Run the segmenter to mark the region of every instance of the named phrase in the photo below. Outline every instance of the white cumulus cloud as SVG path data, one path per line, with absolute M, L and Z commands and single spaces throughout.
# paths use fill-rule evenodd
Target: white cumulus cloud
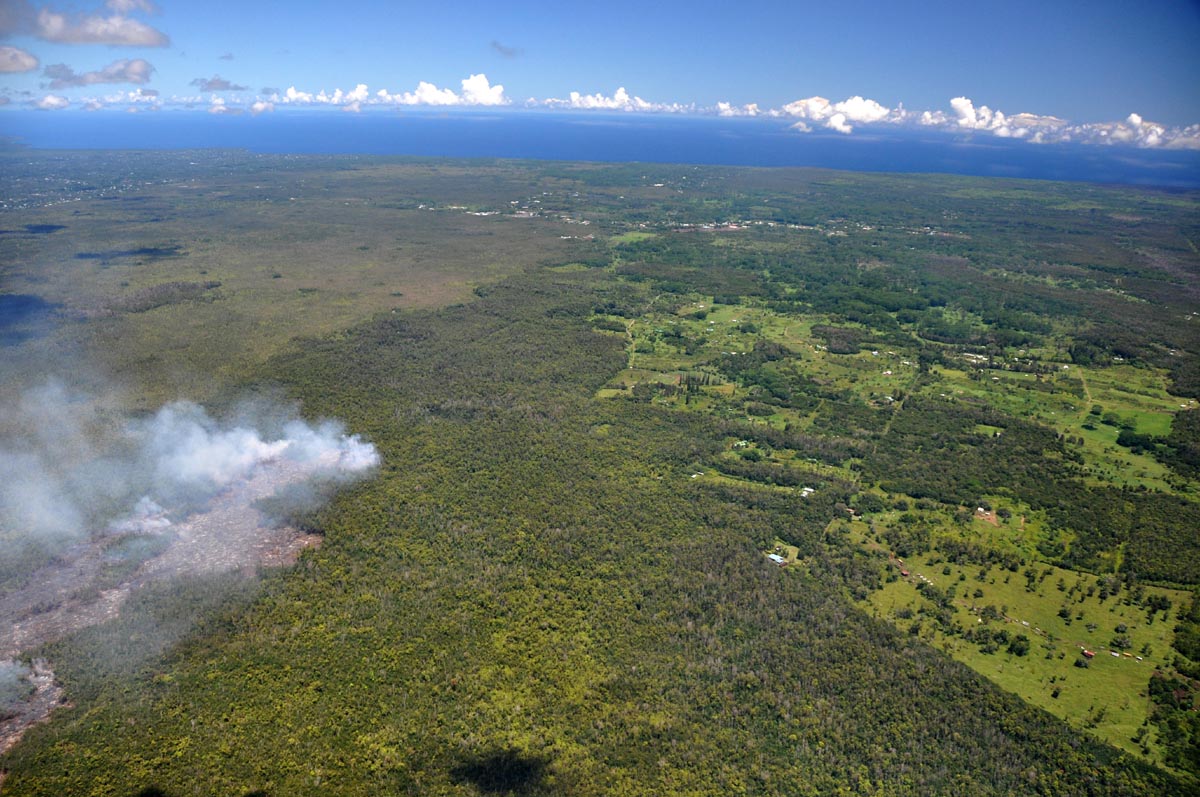
M 280 100 L 285 103 L 308 104 L 313 102 L 313 95 L 309 93 L 298 91 L 293 85 L 286 90 Z
M 828 128 L 844 134 L 849 134 L 854 129 L 851 123 L 870 124 L 892 119 L 899 120 L 903 115 L 903 111 L 894 111 L 873 100 L 856 95 L 840 102 L 834 103 L 823 97 L 815 96 L 794 101 L 783 106 L 781 110 L 783 114 L 805 120 L 823 123 Z M 802 128 L 798 126 L 793 127 L 806 131 L 811 128 L 806 124 Z
M 461 94 L 450 88 L 441 88 L 427 81 L 420 81 L 414 90 L 394 93 L 386 89 L 379 89 L 372 94 L 367 84 L 359 83 L 351 90 L 335 89 L 331 94 L 323 90 L 316 93 L 302 91 L 293 86 L 280 94 L 271 94 L 272 99 L 283 104 L 302 105 L 326 105 L 339 106 L 351 112 L 357 112 L 369 105 L 436 106 L 494 106 L 510 104 L 502 85 L 492 85 L 485 74 L 472 74 L 461 81 Z
M 49 94 L 34 102 L 34 106 L 41 110 L 59 110 L 67 108 L 70 104 L 70 100 L 62 96 Z
M 847 122 L 845 113 L 838 112 L 830 116 L 826 123 L 826 126 L 842 134 L 850 134 L 853 129 Z
M 751 117 L 759 115 L 760 111 L 759 106 L 755 103 L 751 103 L 740 106 L 735 106 L 728 102 L 718 102 L 716 106 L 716 111 L 719 116 L 728 117 L 747 116 Z
M 449 106 L 461 104 L 461 98 L 449 88 L 441 89 L 430 83 L 421 80 L 414 91 L 390 96 L 388 101 L 403 105 L 418 105 Z
M 242 112 L 240 108 L 229 106 L 224 99 L 218 96 L 213 96 L 210 100 L 210 104 L 208 110 L 209 114 L 238 114 Z
M 412 106 L 426 105 L 433 106 L 452 106 L 464 104 L 462 98 L 451 89 L 442 89 L 429 82 L 420 81 L 414 91 L 392 94 L 385 90 L 380 90 L 376 95 L 379 101 L 383 103 Z
M 940 110 L 930 112 L 927 110 L 922 112 L 918 123 L 924 126 L 941 126 L 947 124 L 947 118 L 944 112 Z
M 1038 130 L 1062 127 L 1063 120 L 1052 117 L 1023 113 L 1009 116 L 998 110 L 994 110 L 985 105 L 976 106 L 972 100 L 966 97 L 961 96 L 950 99 L 950 105 L 954 115 L 953 124 L 960 129 L 989 131 L 1000 137 L 1012 137 L 1023 138 Z M 930 121 L 922 120 L 924 124 L 946 125 L 948 118 L 939 112 L 939 117 L 929 116 Z
M 976 111 L 973 102 L 968 98 L 960 96 L 951 99 L 950 104 L 956 118 L 956 122 L 958 126 L 973 129 L 978 129 L 980 125 L 979 115 Z M 990 117 L 990 112 L 986 105 L 981 109 Z
M 645 100 L 639 96 L 632 95 L 623 87 L 619 87 L 611 97 L 600 93 L 590 94 L 583 94 L 577 91 L 571 91 L 566 100 L 554 98 L 544 100 L 541 104 L 553 108 L 580 110 L 618 110 L 628 112 L 642 112 L 651 113 L 666 112 L 671 113 L 695 110 L 694 106 L 675 103 L 658 103 Z
M 16 73 L 32 71 L 39 65 L 39 60 L 32 54 L 19 48 L 10 46 L 0 46 L 0 73 Z
M 65 64 L 48 65 L 44 71 L 45 76 L 51 78 L 50 89 L 57 89 L 111 83 L 127 83 L 142 84 L 148 82 L 155 69 L 151 64 L 143 59 L 122 59 L 111 63 L 99 70 L 79 74 Z
M 833 102 L 821 96 L 808 97 L 762 113 L 767 116 L 796 118 L 791 129 L 807 133 L 819 126 L 848 135 L 858 125 L 882 124 L 923 127 L 959 134 L 984 134 L 1036 143 L 1120 144 L 1148 148 L 1200 149 L 1200 124 L 1183 127 L 1171 127 L 1149 120 L 1135 113 L 1118 122 L 1074 123 L 1056 116 L 1023 112 L 1009 114 L 961 95 L 950 99 L 947 108 L 910 112 L 901 105 L 892 110 L 873 100 L 856 95 L 840 102 Z M 725 103 L 718 103 L 714 110 L 719 115 L 734 115 L 735 109 Z
M 509 100 L 504 96 L 504 86 L 499 84 L 492 86 L 484 73 L 470 75 L 461 81 L 463 99 L 465 104 L 472 105 L 494 106 L 508 104 Z
M 1200 149 L 1200 125 L 1169 127 L 1133 113 L 1115 122 L 1076 123 L 1054 116 L 1030 113 L 1007 113 L 962 95 L 950 98 L 944 108 L 910 111 L 900 104 L 893 108 L 858 94 L 836 102 L 821 96 L 805 97 L 778 107 L 720 102 L 710 106 L 646 100 L 621 86 L 611 94 L 571 91 L 566 98 L 528 98 L 523 106 L 570 111 L 616 111 L 638 113 L 698 113 L 726 117 L 763 117 L 789 120 L 791 130 L 808 133 L 821 128 L 848 136 L 860 126 L 880 125 L 938 130 L 959 136 L 983 134 L 1038 143 L 1112 144 L 1150 148 Z M 503 85 L 493 84 L 483 72 L 461 79 L 459 90 L 420 80 L 412 90 L 393 92 L 385 88 L 372 91 L 362 82 L 349 89 L 306 91 L 293 85 L 284 90 L 263 88 L 256 101 L 219 102 L 214 97 L 171 97 L 170 104 L 207 107 L 211 113 L 262 113 L 274 111 L 277 106 L 330 106 L 355 114 L 375 106 L 484 107 L 512 105 Z M 97 71 L 78 74 L 62 63 L 45 68 L 50 90 L 108 82 L 146 83 L 154 68 L 142 59 L 120 60 Z M 91 17 L 69 21 L 53 12 L 43 11 L 40 22 L 44 31 L 63 40 L 84 41 L 80 32 Z M 15 48 L 0 47 L 0 72 L 17 70 L 34 57 Z M 233 91 L 247 88 L 217 77 L 192 81 L 203 91 Z M 111 0 L 108 7 L 120 13 L 150 10 L 149 0 Z M 48 109 L 69 105 L 68 99 L 53 94 L 29 104 Z M 160 103 L 145 102 L 145 93 L 141 107 L 151 109 Z
M 1180 148 L 1198 148 L 1188 133 L 1191 128 L 1183 130 L 1171 130 L 1163 125 L 1146 120 L 1138 113 L 1131 113 L 1123 120 L 1119 122 L 1085 124 L 1066 128 L 1076 139 L 1094 143 L 1104 143 L 1127 144 L 1147 148 L 1163 147 Z
M 794 101 L 783 106 L 782 111 L 788 115 L 809 119 L 823 119 L 833 114 L 831 103 L 826 98 L 818 96 Z
M 110 105 L 122 103 L 128 103 L 145 106 L 157 106 L 162 102 L 158 90 L 138 88 L 127 92 L 118 92 L 99 98 L 89 98 L 88 103 L 100 103 L 104 105 Z M 95 108 L 84 106 L 88 110 L 95 110 Z
M 844 114 L 847 119 L 861 123 L 872 123 L 881 121 L 888 117 L 892 111 L 873 100 L 864 98 L 860 96 L 854 96 L 839 103 L 834 106 L 836 112 Z
M 160 47 L 169 45 L 169 39 L 164 33 L 139 21 L 120 14 L 108 16 L 85 16 L 69 19 L 66 15 L 44 8 L 36 15 L 35 32 L 38 37 L 52 42 L 74 44 L 103 44 L 123 46 L 143 46 Z
M 571 91 L 568 102 L 570 107 L 581 109 L 607 109 L 636 110 L 648 104 L 638 96 L 631 97 L 624 87 L 619 87 L 612 96 L 606 96 L 599 93 L 588 95 L 584 95 L 577 91 Z
M 951 115 L 941 110 L 923 112 L 917 121 L 920 125 L 951 131 L 985 132 L 998 137 L 1024 139 L 1034 143 L 1077 143 L 1095 145 L 1113 144 L 1152 148 L 1200 149 L 1200 124 L 1183 128 L 1171 127 L 1147 120 L 1134 112 L 1122 120 L 1113 122 L 1073 123 L 1055 116 L 1026 113 L 1006 114 L 961 95 L 949 100 Z

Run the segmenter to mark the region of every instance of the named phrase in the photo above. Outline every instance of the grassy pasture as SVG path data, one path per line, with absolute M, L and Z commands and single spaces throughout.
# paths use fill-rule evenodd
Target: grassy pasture
M 953 400 L 984 403 L 1017 417 L 1033 418 L 1066 434 L 1084 459 L 1090 485 L 1143 486 L 1168 492 L 1189 488 L 1148 453 L 1135 453 L 1116 444 L 1117 426 L 1104 424 L 1090 411 L 1098 404 L 1105 416 L 1129 425 L 1141 434 L 1166 435 L 1175 411 L 1196 406 L 1196 400 L 1172 396 L 1166 392 L 1167 374 L 1162 369 L 1124 364 L 1102 367 L 1082 367 L 1061 363 L 1048 375 L 995 369 L 987 363 L 954 358 L 950 364 L 934 366 L 932 379 L 918 380 L 917 346 L 867 344 L 856 354 L 831 354 L 813 334 L 813 327 L 833 323 L 833 319 L 819 315 L 785 316 L 752 304 L 712 304 L 712 296 L 693 296 L 669 309 L 654 310 L 632 323 L 631 363 L 641 372 L 654 372 L 653 377 L 631 371 L 617 375 L 609 387 L 629 386 L 643 379 L 665 383 L 677 381 L 679 374 L 701 368 L 724 352 L 748 352 L 759 339 L 781 343 L 796 354 L 788 364 L 814 380 L 870 404 L 886 408 L 891 398 L 910 393 Z M 807 425 L 812 417 L 783 409 L 766 419 L 771 423 Z M 708 387 L 707 393 L 729 394 L 736 391 L 729 385 Z M 655 399 L 683 407 L 682 399 Z M 710 403 L 690 406 L 694 410 L 710 409 Z
M 622 244 L 633 243 L 654 238 L 654 233 L 635 231 L 631 231 L 612 236 L 608 240 L 610 245 L 615 246 L 619 246 Z
M 1142 732 L 1152 707 L 1145 691 L 1151 671 L 1170 662 L 1175 612 L 1190 601 L 1189 593 L 1146 586 L 1145 595 L 1160 594 L 1171 600 L 1172 610 L 1151 615 L 1142 607 L 1131 605 L 1123 592 L 1101 601 L 1096 576 L 1035 562 L 1020 571 L 947 563 L 935 552 L 906 557 L 903 567 L 913 575 L 889 581 L 862 604 L 873 614 L 910 630 L 916 623 L 919 635 L 1009 691 L 1124 750 L 1156 760 L 1161 754 L 1153 729 Z M 1032 642 L 1028 655 L 1018 656 L 1001 650 L 985 654 L 978 645 L 945 632 L 920 613 L 931 606 L 916 588 L 922 575 L 941 590 L 956 589 L 951 622 L 959 633 L 975 626 L 1006 629 L 1011 635 L 1025 634 Z M 1004 618 L 983 622 L 979 610 L 990 605 L 999 609 Z M 1074 666 L 1084 647 L 1096 653 L 1086 668 Z M 1111 643 L 1118 636 L 1128 637 L 1130 648 L 1115 648 Z M 852 533 L 866 540 L 865 524 L 859 522 Z M 1031 583 L 1023 573 L 1030 569 L 1037 574 Z M 892 565 L 894 577 L 900 566 Z M 1067 618 L 1058 614 L 1065 607 Z

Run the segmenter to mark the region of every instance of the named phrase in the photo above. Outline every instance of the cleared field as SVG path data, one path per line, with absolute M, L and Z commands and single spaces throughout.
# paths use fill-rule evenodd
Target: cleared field
M 1188 592 L 1151 587 L 1142 588 L 1144 596 L 1159 595 L 1170 601 L 1173 610 L 1156 613 L 1130 603 L 1128 594 L 1120 593 L 1101 599 L 1103 578 L 1035 562 L 1015 573 L 999 567 L 962 566 L 947 562 L 937 553 L 912 555 L 890 566 L 895 578 L 903 567 L 911 576 L 892 579 L 863 603 L 871 612 L 921 636 L 1006 689 L 1125 750 L 1153 758 L 1162 756 L 1156 734 L 1147 721 L 1153 706 L 1145 691 L 1151 672 L 1172 662 L 1175 611 L 1190 604 Z M 991 652 L 961 637 L 964 631 L 979 628 L 1006 631 L 1012 638 L 1023 633 L 1031 642 L 1026 655 L 1016 655 L 1001 647 Z M 944 593 L 954 590 L 949 621 L 957 635 L 925 616 L 934 608 L 917 587 L 926 579 Z M 857 522 L 855 533 L 863 535 L 866 525 Z M 1085 649 L 1096 654 L 1090 660 L 1082 655 Z M 1075 666 L 1080 659 L 1088 661 L 1088 667 Z

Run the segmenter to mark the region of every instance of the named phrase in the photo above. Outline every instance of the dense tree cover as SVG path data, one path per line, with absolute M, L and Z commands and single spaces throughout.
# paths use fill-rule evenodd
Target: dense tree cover
M 1196 714 L 1197 686 L 1193 680 L 1156 673 L 1150 679 L 1148 692 L 1156 707 L 1152 719 L 1158 726 L 1167 747 L 1166 761 L 1172 766 L 1178 769 L 1195 773 L 1200 770 L 1200 715 Z
M 765 424 L 749 424 L 737 422 L 725 422 L 718 427 L 719 431 L 729 436 L 779 449 L 801 452 L 807 457 L 831 463 L 839 463 L 856 456 L 862 456 L 866 450 L 865 444 L 858 440 L 808 434 L 788 428 L 782 429 Z
M 1170 433 L 1162 441 L 1154 441 L 1163 443 L 1165 449 L 1156 453 L 1163 461 L 1181 473 L 1192 478 L 1200 478 L 1200 412 L 1194 410 L 1177 413 L 1173 419 Z
M 1156 725 L 1165 745 L 1169 764 L 1182 771 L 1200 775 L 1200 716 L 1197 712 L 1197 706 L 1200 701 L 1200 596 L 1194 596 L 1189 604 L 1179 608 L 1174 647 L 1178 654 L 1173 671 L 1155 673 L 1150 680 L 1148 692 L 1155 706 L 1151 718 Z
M 705 247 L 704 236 L 695 234 L 635 242 L 622 247 L 627 258 L 666 265 L 706 264 L 770 275 L 760 290 L 774 308 L 833 313 L 873 331 L 876 340 L 886 340 L 899 324 L 908 324 L 930 341 L 1018 347 L 1041 343 L 1057 321 L 1070 318 L 1075 326 L 1077 362 L 1107 362 L 1115 357 L 1152 363 L 1170 369 L 1179 395 L 1195 395 L 1200 333 L 1195 324 L 1176 323 L 1200 302 L 1191 241 L 1198 232 L 1182 207 L 1149 195 L 1121 197 L 1122 211 L 1111 205 L 1117 195 L 1084 188 L 1077 199 L 1079 206 L 1095 205 L 1089 214 L 1070 209 L 1051 189 L 1042 194 L 1034 184 L 1012 184 L 1010 194 L 968 190 L 955 178 L 933 178 L 925 185 L 900 179 L 884 183 L 859 175 L 824 181 L 811 172 L 801 175 L 745 173 L 725 176 L 727 183 L 777 182 L 791 189 L 745 205 L 732 201 L 728 211 L 754 218 L 762 206 L 785 205 L 794 209 L 771 218 L 772 223 L 809 225 L 826 235 L 770 249 L 737 246 Z M 978 317 L 978 324 L 942 314 L 948 306 Z M 1116 233 L 1109 227 L 1115 218 L 1138 221 Z
M 86 638 L 65 642 L 55 657 L 71 663 L 62 680 L 80 700 L 9 755 L 6 788 L 14 794 L 186 793 L 367 794 L 406 792 L 464 794 L 508 789 L 525 793 L 669 793 L 1124 794 L 1177 791 L 1171 779 L 1080 737 L 920 643 L 849 606 L 840 579 L 871 576 L 868 567 L 823 534 L 838 488 L 810 505 L 796 494 L 694 483 L 686 471 L 721 448 L 724 430 L 707 420 L 628 403 L 596 403 L 588 397 L 624 358 L 619 338 L 592 331 L 586 317 L 606 281 L 593 275 L 539 273 L 495 287 L 477 302 L 435 313 L 388 316 L 336 339 L 309 341 L 269 369 L 314 415 L 338 415 L 381 447 L 386 462 L 376 479 L 344 494 L 317 518 L 327 540 L 294 570 L 273 576 L 250 603 L 220 612 L 168 658 L 122 671 L 95 667 Z M 811 575 L 781 571 L 758 553 L 775 538 L 786 538 L 811 559 Z M 121 638 L 134 630 L 117 624 L 94 632 Z

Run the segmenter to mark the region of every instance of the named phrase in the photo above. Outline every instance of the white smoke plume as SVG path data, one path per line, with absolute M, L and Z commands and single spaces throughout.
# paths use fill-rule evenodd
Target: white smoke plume
M 285 409 L 262 403 L 244 406 L 234 420 L 218 421 L 197 404 L 175 401 L 145 418 L 124 418 L 102 408 L 107 404 L 52 383 L 23 394 L 9 407 L 0 406 L 0 754 L 17 742 L 28 727 L 47 718 L 63 694 L 47 661 L 22 659 L 37 648 L 85 628 L 111 621 L 131 611 L 142 641 L 137 656 L 153 656 L 186 634 L 191 622 L 183 617 L 165 625 L 129 598 L 148 587 L 233 573 L 253 574 L 259 566 L 286 563 L 315 539 L 281 525 L 275 515 L 313 508 L 329 495 L 329 486 L 362 477 L 380 463 L 375 447 L 331 421 L 310 425 Z M 113 661 L 133 655 L 112 650 Z
M 269 470 L 266 479 L 281 490 L 322 482 L 348 480 L 364 474 L 380 461 L 374 447 L 329 421 L 314 426 L 277 409 L 262 406 L 245 408 L 236 421 L 219 423 L 198 406 L 188 402 L 169 403 L 149 418 L 119 421 L 96 416 L 89 399 L 71 394 L 56 383 L 25 393 L 13 408 L 0 409 L 0 559 L 37 550 L 48 553 L 105 533 L 161 530 L 204 507 L 233 487 Z

